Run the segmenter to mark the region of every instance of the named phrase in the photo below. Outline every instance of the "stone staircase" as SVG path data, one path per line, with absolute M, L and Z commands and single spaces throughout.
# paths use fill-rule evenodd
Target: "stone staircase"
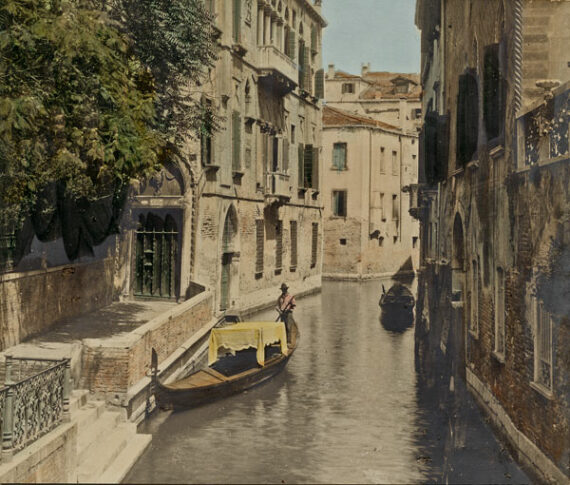
M 70 401 L 71 421 L 77 423 L 77 481 L 81 483 L 120 483 L 134 464 L 150 443 L 152 435 L 138 434 L 136 425 L 125 420 L 120 412 L 107 409 L 104 402 L 88 399 L 88 391 L 75 390 Z

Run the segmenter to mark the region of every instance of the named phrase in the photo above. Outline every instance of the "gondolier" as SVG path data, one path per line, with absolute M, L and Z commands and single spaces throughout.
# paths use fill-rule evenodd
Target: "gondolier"
M 284 322 L 286 327 L 288 343 L 290 341 L 291 327 L 292 311 L 296 306 L 295 299 L 293 295 L 289 294 L 287 285 L 284 282 L 281 286 L 281 290 L 282 292 L 277 301 L 277 306 L 279 313 L 279 319 Z

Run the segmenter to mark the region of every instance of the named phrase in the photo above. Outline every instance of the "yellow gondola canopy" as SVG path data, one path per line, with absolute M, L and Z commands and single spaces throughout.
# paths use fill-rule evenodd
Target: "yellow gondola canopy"
M 256 356 L 258 364 L 264 366 L 265 350 L 265 346 L 279 343 L 283 354 L 287 354 L 287 338 L 284 322 L 241 322 L 225 327 L 212 329 L 209 340 L 208 366 L 218 361 L 218 349 L 223 348 L 235 355 L 235 352 L 251 348 L 257 348 Z

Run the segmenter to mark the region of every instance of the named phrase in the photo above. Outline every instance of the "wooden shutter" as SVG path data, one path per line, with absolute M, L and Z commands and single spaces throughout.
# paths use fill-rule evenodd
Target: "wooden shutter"
M 259 275 L 263 273 L 264 253 L 264 220 L 259 218 L 256 222 L 256 260 L 255 273 Z
M 320 69 L 316 72 L 315 77 L 315 96 L 320 99 L 324 99 L 324 91 L 325 87 L 324 80 L 324 69 Z
M 288 139 L 283 139 L 283 172 L 287 173 L 289 169 L 289 156 L 290 144 Z
M 304 79 L 303 84 L 304 84 L 303 88 L 308 92 L 312 93 L 311 73 L 310 60 L 310 56 L 311 56 L 309 47 L 305 47 L 304 54 L 304 64 L 303 71 Z
M 241 117 L 239 112 L 235 111 L 232 114 L 232 144 L 233 148 L 232 157 L 232 171 L 239 171 L 241 168 L 241 159 L 240 161 L 241 153 Z
M 304 75 L 304 71 L 306 67 L 305 64 L 306 64 L 305 59 L 305 51 L 304 42 L 300 40 L 299 47 L 299 58 L 298 62 L 299 68 L 299 77 L 298 81 L 299 87 L 300 89 L 304 89 L 304 83 L 305 79 Z
M 282 221 L 277 221 L 276 234 L 276 256 L 275 254 L 276 259 L 275 268 L 277 270 L 282 270 L 283 242 L 283 226 Z
M 483 102 L 485 126 L 488 139 L 492 139 L 498 137 L 500 133 L 501 123 L 500 117 L 501 107 L 501 79 L 499 61 L 499 44 L 495 44 L 485 47 L 484 62 L 484 98 Z
M 290 221 L 291 237 L 291 261 L 290 263 L 292 268 L 296 268 L 297 264 L 297 221 Z
M 306 145 L 304 152 L 304 165 L 303 182 L 303 186 L 307 188 L 312 187 L 312 181 L 313 159 L 313 149 L 312 145 Z
M 233 0 L 233 39 L 235 43 L 239 43 L 240 41 L 241 34 L 240 30 L 241 26 L 241 0 Z
M 296 50 L 295 33 L 294 31 L 290 30 L 289 33 L 287 50 L 288 48 L 288 56 L 293 60 L 295 60 L 296 56 L 295 54 Z
M 317 266 L 316 265 L 317 260 L 318 238 L 318 223 L 312 223 L 312 236 L 311 257 L 311 267 Z
M 319 148 L 313 146 L 312 157 L 312 188 L 318 191 L 319 189 Z
M 298 188 L 303 188 L 304 186 L 304 145 L 300 143 L 298 145 Z
M 311 48 L 312 52 L 316 54 L 318 50 L 318 47 L 317 42 L 318 44 L 317 30 L 314 26 L 311 29 Z
M 468 72 L 459 78 L 459 88 L 457 108 L 456 143 L 457 166 L 463 166 L 471 160 L 477 149 L 478 135 L 478 120 L 479 116 L 478 105 L 478 90 L 476 77 L 472 73 Z

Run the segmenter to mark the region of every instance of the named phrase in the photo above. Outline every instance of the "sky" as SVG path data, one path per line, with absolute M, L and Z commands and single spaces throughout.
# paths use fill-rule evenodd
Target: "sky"
M 370 62 L 372 71 L 387 71 L 409 73 L 420 71 L 420 34 L 414 23 L 416 0 L 323 0 L 323 15 L 328 23 L 323 35 L 323 64 L 325 71 L 330 63 L 335 64 L 335 68 L 354 74 L 360 74 L 362 64 Z

